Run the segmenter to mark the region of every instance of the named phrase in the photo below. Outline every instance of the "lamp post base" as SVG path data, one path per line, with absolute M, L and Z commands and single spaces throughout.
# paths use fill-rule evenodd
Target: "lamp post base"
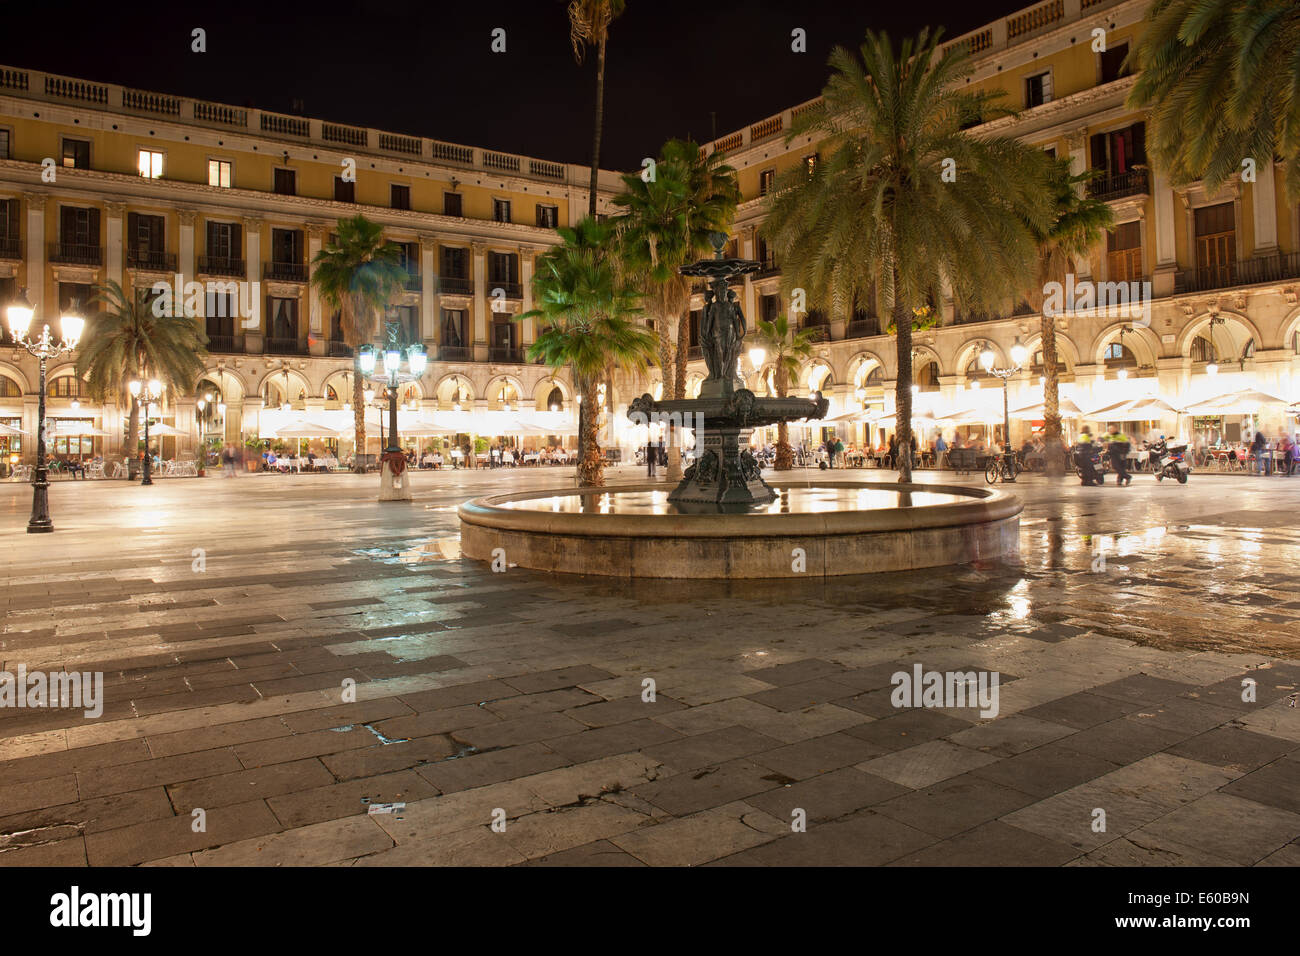
M 48 482 L 44 480 L 33 481 L 33 504 L 31 517 L 27 529 L 27 533 L 52 533 L 54 529 L 48 507 Z
M 384 461 L 381 468 L 381 484 L 378 501 L 413 500 L 413 495 L 410 485 L 410 468 L 403 468 L 401 474 L 395 476 L 389 462 Z

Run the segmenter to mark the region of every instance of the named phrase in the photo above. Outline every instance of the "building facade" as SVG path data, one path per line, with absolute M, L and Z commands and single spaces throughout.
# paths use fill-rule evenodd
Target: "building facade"
M 198 318 L 211 340 L 207 372 L 190 390 L 165 400 L 161 417 L 180 431 L 170 450 L 183 454 L 202 435 L 232 440 L 263 433 L 263 409 L 340 409 L 351 394 L 351 354 L 310 283 L 312 263 L 339 218 L 364 212 L 401 245 L 410 280 L 395 309 L 410 338 L 426 343 L 429 370 L 401 396 L 421 409 L 470 408 L 574 409 L 571 382 L 524 358 L 536 330 L 510 317 L 531 308 L 533 258 L 558 241 L 555 229 L 586 214 L 586 168 L 370 129 L 142 91 L 26 70 L 0 68 L 0 300 L 25 287 L 41 321 L 57 326 L 59 310 L 106 278 L 132 289 L 203 283 Z M 1063 396 L 1087 412 L 1130 398 L 1158 396 L 1177 407 L 1250 386 L 1294 402 L 1300 392 L 1300 204 L 1283 196 L 1275 163 L 1260 157 L 1252 174 L 1211 196 L 1199 185 L 1177 190 L 1146 161 L 1144 117 L 1124 105 L 1133 83 L 1122 62 L 1140 35 L 1150 0 L 1048 0 L 952 40 L 973 54 L 972 86 L 1003 91 L 1018 115 L 973 127 L 972 135 L 1010 134 L 1071 160 L 1074 171 L 1097 170 L 1087 188 L 1114 207 L 1116 226 L 1076 270 L 1081 282 L 1148 283 L 1153 298 L 1141 317 L 1097 309 L 1057 319 Z M 1009 384 L 1011 408 L 1041 402 L 1040 316 L 1023 307 L 1000 316 L 954 315 L 949 301 L 946 325 L 915 333 L 914 375 L 921 409 L 974 411 L 995 434 L 1002 416 L 1001 384 L 981 371 L 977 356 L 988 346 L 1004 366 L 1017 340 L 1033 359 Z M 818 157 L 818 141 L 786 142 L 792 121 L 811 104 L 800 104 L 709 143 L 737 169 L 742 195 L 731 238 L 732 250 L 764 264 L 739 290 L 750 322 L 787 311 L 780 269 L 761 235 L 767 193 L 782 171 Z M 796 319 L 821 338 L 797 385 L 830 396 L 832 415 L 891 406 L 897 367 L 894 344 L 877 315 L 810 313 Z M 90 402 L 66 359 L 50 369 L 50 413 L 105 432 L 90 447 L 112 456 L 123 446 L 125 407 Z M 0 342 L 0 420 L 36 434 L 35 361 Z M 1236 415 L 1213 422 L 1166 416 L 1146 427 L 1187 436 L 1196 426 L 1229 440 L 1261 422 L 1270 432 L 1296 425 L 1284 406 L 1267 406 L 1255 423 Z M 620 376 L 607 389 L 611 443 L 629 446 L 643 439 L 624 423 L 626 403 L 660 379 L 656 370 L 646 382 Z M 602 171 L 598 204 L 603 212 L 620 185 L 617 173 Z M 846 438 L 876 442 L 883 436 L 851 424 L 838 426 Z M 770 388 L 770 368 L 744 370 L 761 394 Z M 704 378 L 703 362 L 692 362 L 690 388 Z M 1012 428 L 1017 441 L 1034 423 Z

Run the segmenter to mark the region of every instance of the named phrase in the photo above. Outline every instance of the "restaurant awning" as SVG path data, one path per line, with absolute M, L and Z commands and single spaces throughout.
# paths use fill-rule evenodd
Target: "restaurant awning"
M 1222 395 L 1188 406 L 1186 410 L 1187 414 L 1199 416 L 1207 416 L 1256 413 L 1263 406 L 1288 405 L 1287 400 L 1257 389 L 1245 389 Z
M 1122 401 L 1093 411 L 1084 416 L 1091 420 L 1107 422 L 1124 422 L 1155 421 L 1167 415 L 1181 414 L 1178 409 L 1159 398 L 1142 398 Z

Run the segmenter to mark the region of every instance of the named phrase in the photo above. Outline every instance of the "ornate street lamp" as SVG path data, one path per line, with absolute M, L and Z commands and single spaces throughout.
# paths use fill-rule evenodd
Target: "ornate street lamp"
M 1000 379 L 1003 385 L 1004 401 L 1004 452 L 1008 457 L 1012 454 L 1009 431 L 1009 415 L 1008 380 L 1022 370 L 1029 352 L 1018 337 L 1009 352 L 1013 365 L 1008 368 L 995 367 L 996 356 L 991 347 L 986 343 L 979 357 L 980 364 L 986 372 Z M 1012 470 L 1010 480 L 1014 481 L 1014 470 Z
M 75 300 L 61 317 L 62 340 L 57 343 L 52 338 L 49 325 L 45 324 L 39 338 L 28 340 L 34 309 L 27 299 L 24 288 L 7 308 L 8 327 L 15 347 L 20 347 L 39 359 L 39 385 L 37 465 L 33 482 L 33 504 L 31 517 L 27 529 L 28 533 L 48 533 L 54 531 L 48 507 L 48 482 L 46 466 L 46 383 L 47 361 L 75 350 L 84 329 L 84 318 L 78 313 Z
M 147 383 L 143 383 L 139 380 L 133 380 L 128 384 L 128 388 L 135 401 L 139 402 L 140 398 L 144 397 L 144 434 L 145 450 L 142 485 L 152 485 L 151 467 L 152 461 L 149 440 L 149 421 L 151 404 L 159 399 L 163 392 L 163 385 L 158 379 L 150 379 Z
M 394 479 L 400 476 L 405 467 L 405 459 L 401 452 L 397 427 L 397 406 L 398 386 L 402 381 L 413 381 L 422 377 L 427 367 L 427 355 L 424 345 L 417 343 L 407 346 L 404 350 L 397 344 L 402 323 L 394 320 L 386 322 L 386 344 L 382 352 L 384 362 L 381 376 L 387 381 L 389 422 L 387 443 L 381 456 L 381 465 L 386 462 Z M 361 373 L 369 377 L 375 374 L 378 351 L 374 346 L 367 344 L 362 346 L 358 356 Z M 404 353 L 408 370 L 405 374 L 401 368 Z

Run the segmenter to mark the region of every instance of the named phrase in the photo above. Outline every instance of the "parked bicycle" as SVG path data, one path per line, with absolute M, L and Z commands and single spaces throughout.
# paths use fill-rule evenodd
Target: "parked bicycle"
M 1000 480 L 1004 482 L 1014 482 L 1023 469 L 1019 460 L 1015 454 L 1008 455 L 1003 452 L 996 452 L 986 466 L 985 475 L 986 483 L 993 484 Z

